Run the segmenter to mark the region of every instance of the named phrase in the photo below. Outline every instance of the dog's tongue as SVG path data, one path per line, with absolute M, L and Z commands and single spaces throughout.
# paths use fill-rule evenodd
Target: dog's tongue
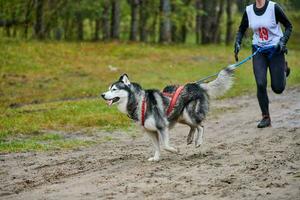
M 113 102 L 113 100 L 108 100 L 106 101 L 109 106 L 111 106 Z

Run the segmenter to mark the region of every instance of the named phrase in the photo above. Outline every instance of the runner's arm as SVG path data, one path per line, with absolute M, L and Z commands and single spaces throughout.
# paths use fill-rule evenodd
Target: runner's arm
M 248 12 L 244 11 L 240 25 L 236 36 L 236 42 L 240 44 L 239 45 L 242 43 L 242 39 L 246 31 L 249 26 L 249 23 L 247 13 Z
M 285 30 L 283 34 L 283 37 L 281 39 L 285 46 L 289 39 L 293 28 L 291 23 L 283 11 L 281 7 L 277 4 L 275 4 L 275 13 L 276 23 L 280 22 L 285 28 Z

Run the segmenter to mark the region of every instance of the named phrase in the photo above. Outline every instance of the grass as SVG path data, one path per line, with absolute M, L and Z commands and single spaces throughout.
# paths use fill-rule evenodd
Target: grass
M 110 83 L 118 79 L 121 74 L 126 72 L 132 81 L 138 82 L 145 88 L 157 88 L 161 89 L 168 84 L 182 84 L 199 79 L 216 72 L 229 64 L 234 62 L 233 58 L 232 47 L 220 46 L 174 45 L 169 46 L 131 43 L 84 43 L 20 41 L 15 41 L 7 39 L 0 39 L 0 152 L 10 152 L 26 150 L 38 150 L 51 149 L 50 146 L 66 147 L 80 145 L 80 141 L 68 141 L 61 138 L 52 138 L 48 144 L 44 144 L 42 139 L 34 135 L 46 130 L 71 131 L 87 128 L 95 128 L 103 130 L 130 129 L 132 124 L 126 115 L 122 115 L 114 108 L 109 108 L 102 100 L 98 99 L 99 94 L 107 89 Z M 252 71 L 251 62 L 247 63 L 237 70 L 235 84 L 225 97 L 231 97 L 253 92 L 256 89 Z M 287 59 L 292 69 L 292 73 L 288 82 L 288 86 L 300 84 L 300 69 L 299 65 L 300 49 L 290 49 Z M 242 48 L 240 59 L 250 55 L 250 48 Z M 28 135 L 28 139 L 12 139 L 20 135 Z M 110 66 L 117 67 L 117 71 L 111 71 Z
M 38 151 L 52 150 L 65 149 L 74 148 L 91 145 L 97 143 L 94 141 L 90 141 L 75 139 L 66 139 L 62 135 L 58 134 L 48 133 L 42 133 L 44 134 L 25 136 L 27 137 L 15 138 L 11 138 L 8 140 L 0 140 L 0 152 L 2 153 L 15 152 Z

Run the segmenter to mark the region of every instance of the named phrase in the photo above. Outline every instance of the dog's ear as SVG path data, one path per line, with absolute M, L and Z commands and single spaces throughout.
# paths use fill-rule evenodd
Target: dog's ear
M 119 81 L 123 82 L 125 85 L 130 85 L 130 82 L 127 74 L 123 74 L 119 79 Z

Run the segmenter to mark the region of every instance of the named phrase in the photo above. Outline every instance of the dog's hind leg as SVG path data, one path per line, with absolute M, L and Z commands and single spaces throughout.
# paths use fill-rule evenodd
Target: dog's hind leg
M 174 153 L 177 153 L 178 151 L 177 149 L 171 146 L 170 147 L 169 140 L 169 132 L 167 128 L 163 129 L 162 129 L 158 131 L 161 137 L 162 142 L 163 144 L 163 148 L 167 151 Z
M 154 148 L 155 152 L 153 157 L 149 158 L 148 161 L 159 161 L 160 157 L 160 153 L 159 138 L 158 134 L 155 132 L 146 131 L 147 135 L 149 136 L 152 141 Z
M 200 146 L 203 142 L 204 127 L 200 125 L 200 126 L 197 127 L 197 133 L 195 139 L 195 145 L 196 149 L 198 147 L 200 147 Z
M 192 127 L 190 127 L 190 129 L 187 139 L 187 145 L 191 144 L 193 141 L 194 135 L 196 128 Z

